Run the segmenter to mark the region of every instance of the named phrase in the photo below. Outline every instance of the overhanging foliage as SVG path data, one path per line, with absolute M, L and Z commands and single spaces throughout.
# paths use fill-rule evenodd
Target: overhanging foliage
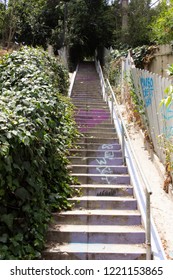
M 58 210 L 70 207 L 66 198 L 72 194 L 69 185 L 72 181 L 67 170 L 67 149 L 72 146 L 72 143 L 77 134 L 77 132 L 73 118 L 72 106 L 65 96 L 68 88 L 67 72 L 56 60 L 50 57 L 42 49 L 24 48 L 20 51 L 3 57 L 0 63 L 0 173 L 0 259 L 34 259 L 39 257 L 44 244 L 44 235 L 51 216 L 50 212 L 55 209 Z

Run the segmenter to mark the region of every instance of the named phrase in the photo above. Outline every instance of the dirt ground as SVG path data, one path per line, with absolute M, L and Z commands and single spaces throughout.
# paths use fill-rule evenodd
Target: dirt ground
M 137 158 L 145 177 L 149 183 L 150 187 L 152 191 L 151 200 L 151 213 L 156 227 L 166 253 L 167 258 L 173 260 L 173 197 L 171 194 L 167 194 L 163 189 L 164 177 L 165 173 L 165 169 L 163 165 L 155 154 L 151 156 L 150 152 L 146 149 L 146 145 L 144 141 L 143 133 L 141 131 L 139 127 L 137 127 L 135 123 L 131 122 L 131 123 L 127 122 L 126 114 L 126 110 L 121 105 L 121 110 L 123 114 L 123 117 L 127 125 L 133 148 Z

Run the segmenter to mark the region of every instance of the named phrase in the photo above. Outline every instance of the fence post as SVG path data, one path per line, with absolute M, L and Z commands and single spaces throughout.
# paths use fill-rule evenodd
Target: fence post
M 126 164 L 125 157 L 125 133 L 123 124 L 121 121 L 121 130 L 122 144 L 122 152 L 123 164 Z

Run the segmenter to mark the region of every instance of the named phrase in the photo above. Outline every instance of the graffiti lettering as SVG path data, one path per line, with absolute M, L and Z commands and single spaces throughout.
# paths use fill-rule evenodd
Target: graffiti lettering
M 105 176 L 101 178 L 102 181 L 106 181 L 107 184 L 116 183 L 116 177 L 110 178 L 106 176 Z
M 105 149 L 113 149 L 113 145 L 111 144 L 103 144 L 102 147 L 103 151 Z
M 113 189 L 109 191 L 107 191 L 105 190 L 97 194 L 97 196 L 113 196 L 117 194 L 117 190 L 115 189 L 116 190 Z
M 104 154 L 105 158 L 111 159 L 114 158 L 114 152 L 112 151 L 105 151 L 105 156 Z
M 111 144 L 103 144 L 98 148 L 99 152 L 101 150 L 103 150 L 103 157 L 101 158 L 96 158 L 95 160 L 96 166 L 98 163 L 98 167 L 95 167 L 94 173 L 99 174 L 104 176 L 97 178 L 97 180 L 105 181 L 105 183 L 110 184 L 113 182 L 116 183 L 116 177 L 110 177 L 105 175 L 109 174 L 113 174 L 113 168 L 109 167 L 111 166 L 105 166 L 108 165 L 112 165 L 114 164 L 109 162 L 115 158 L 114 147 L 114 145 L 110 143 Z M 92 165 L 94 164 L 92 161 Z M 103 164 L 104 166 L 104 167 L 102 166 Z
M 163 133 L 167 139 L 168 139 L 173 136 L 173 126 L 170 126 L 166 127 L 163 129 Z
M 99 163 L 101 165 L 106 165 L 107 163 L 106 159 L 104 158 L 100 159 L 96 159 L 97 163 Z
M 153 78 L 149 77 L 145 78 L 141 77 L 140 80 L 141 85 L 144 98 L 146 106 L 147 107 L 151 105 L 152 103 L 153 93 L 154 89 L 154 85 Z
M 112 174 L 113 172 L 110 167 L 106 167 L 102 168 L 96 168 L 97 172 L 98 170 L 100 174 Z
M 161 111 L 162 115 L 165 120 L 169 120 L 173 118 L 173 109 L 171 109 L 172 105 L 172 103 L 167 107 L 164 105 L 162 106 Z

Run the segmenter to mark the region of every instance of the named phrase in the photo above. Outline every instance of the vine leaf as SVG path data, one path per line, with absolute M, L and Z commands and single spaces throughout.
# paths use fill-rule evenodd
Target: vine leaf
M 13 214 L 5 214 L 1 216 L 1 221 L 5 223 L 10 230 L 13 230 L 13 224 L 14 218 Z
M 4 233 L 1 237 L 0 235 L 0 242 L 3 243 L 7 243 L 8 238 L 8 234 Z
M 28 191 L 23 187 L 22 188 L 18 188 L 15 192 L 15 195 L 23 201 L 24 201 L 28 200 L 30 196 Z

